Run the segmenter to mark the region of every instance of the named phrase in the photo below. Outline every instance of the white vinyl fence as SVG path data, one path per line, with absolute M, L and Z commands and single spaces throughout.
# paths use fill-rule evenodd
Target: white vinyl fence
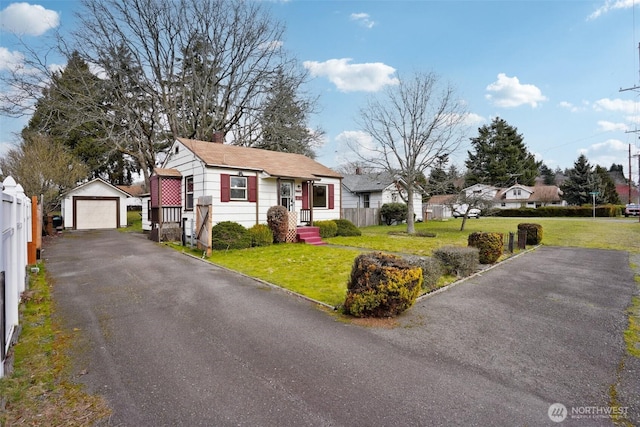
M 32 241 L 32 220 L 31 199 L 25 196 L 22 186 L 16 183 L 12 177 L 8 177 L 3 181 L 2 196 L 2 202 L 0 206 L 0 223 L 2 227 L 2 242 L 0 246 L 0 372 L 0 378 L 5 375 L 5 362 L 13 336 L 17 331 L 19 323 L 19 306 L 21 294 L 26 289 L 27 243 Z

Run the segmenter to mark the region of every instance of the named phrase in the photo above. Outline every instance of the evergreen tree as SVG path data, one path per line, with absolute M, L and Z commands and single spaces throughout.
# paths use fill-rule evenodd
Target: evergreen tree
M 555 177 L 555 172 L 549 168 L 546 164 L 542 163 L 540 167 L 540 174 L 543 179 L 543 183 L 546 185 L 554 185 L 556 184 Z
M 425 188 L 426 192 L 430 195 L 454 194 L 456 193 L 454 183 L 451 174 L 445 170 L 447 164 L 449 160 L 449 156 L 445 154 L 438 157 L 434 165 L 431 170 L 429 178 Z M 456 169 L 452 166 L 454 173 Z
M 106 131 L 99 122 L 98 115 L 94 113 L 103 107 L 107 98 L 102 87 L 104 82 L 91 73 L 86 62 L 81 59 L 77 52 L 73 52 L 69 58 L 64 70 L 54 73 L 50 85 L 43 90 L 41 98 L 37 101 L 35 111 L 27 126 L 23 131 L 23 139 L 28 140 L 33 139 L 33 133 L 38 133 L 49 137 L 44 139 L 67 147 L 70 154 L 74 155 L 87 166 L 89 178 L 99 177 L 114 184 L 131 184 L 131 174 L 135 167 L 125 160 L 123 154 L 105 142 Z M 85 106 L 92 105 L 93 111 Z
M 580 205 L 592 203 L 593 198 L 590 193 L 596 191 L 600 191 L 600 181 L 598 175 L 594 172 L 585 155 L 581 154 L 574 164 L 574 168 L 567 171 L 567 178 L 561 187 L 564 194 L 563 196 L 569 205 Z
M 282 72 L 273 80 L 269 94 L 266 100 L 260 120 L 262 132 L 262 138 L 254 147 L 275 151 L 302 154 L 315 159 L 314 147 L 324 133 L 318 130 L 314 131 L 310 130 L 307 125 L 308 115 L 312 109 L 312 103 L 308 100 L 300 98 L 296 92 L 298 85 L 296 84 L 297 78 L 287 77 Z
M 621 204 L 621 201 L 616 189 L 616 185 L 607 169 L 596 164 L 595 173 L 599 176 L 600 184 L 600 195 L 601 203 L 610 204 Z
M 526 185 L 534 185 L 541 162 L 536 161 L 534 155 L 529 153 L 523 141 L 523 136 L 517 132 L 517 128 L 511 126 L 504 120 L 500 118 L 495 118 L 490 125 L 485 125 L 478 129 L 479 135 L 471 140 L 474 152 L 468 151 L 468 158 L 465 163 L 468 171 L 465 185 L 469 186 L 478 183 L 500 186 L 508 186 L 516 182 Z

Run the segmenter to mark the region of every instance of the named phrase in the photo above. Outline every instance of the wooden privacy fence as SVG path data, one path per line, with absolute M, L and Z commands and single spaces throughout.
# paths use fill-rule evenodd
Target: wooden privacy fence
M 363 227 L 375 225 L 380 225 L 380 208 L 343 208 L 341 211 L 341 218 L 348 220 L 358 227 Z
M 30 263 L 35 263 L 35 256 L 37 249 L 34 245 L 38 236 L 34 236 L 38 231 L 37 224 L 41 223 L 40 216 L 35 216 L 32 210 L 32 200 L 25 195 L 22 187 L 12 177 L 8 177 L 3 181 L 2 198 L 0 206 L 0 223 L 2 227 L 2 242 L 0 246 L 0 378 L 5 375 L 5 364 L 10 346 L 17 333 L 19 322 L 19 305 L 22 292 L 26 289 L 27 281 L 26 267 Z

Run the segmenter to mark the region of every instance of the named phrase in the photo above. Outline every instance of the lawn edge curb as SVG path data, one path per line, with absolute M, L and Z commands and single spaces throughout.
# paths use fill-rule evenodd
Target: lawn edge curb
M 475 277 L 480 276 L 484 273 L 504 264 L 512 260 L 529 253 L 537 249 L 543 245 L 537 245 L 533 247 L 510 257 L 504 260 L 497 263 L 493 264 L 488 267 L 476 272 L 469 276 L 460 279 L 452 283 L 428 293 L 420 295 L 416 300 L 416 303 L 440 293 L 448 290 L 462 283 Z

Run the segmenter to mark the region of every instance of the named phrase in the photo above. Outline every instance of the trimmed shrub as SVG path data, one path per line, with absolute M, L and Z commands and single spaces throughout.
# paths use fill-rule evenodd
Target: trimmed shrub
M 251 237 L 251 243 L 252 247 L 268 246 L 273 244 L 273 234 L 271 230 L 268 225 L 264 224 L 256 224 L 249 229 L 249 233 Z
M 491 211 L 492 216 L 507 217 L 593 217 L 593 206 L 587 205 L 582 206 L 544 206 L 537 208 L 522 208 L 496 209 Z M 620 207 L 615 205 L 603 205 L 596 206 L 595 217 L 615 217 L 621 214 Z
M 387 203 L 382 205 L 380 212 L 383 219 L 387 225 L 391 225 L 394 221 L 399 223 L 406 220 L 407 216 L 408 208 L 406 204 L 402 203 Z
M 465 277 L 472 274 L 477 270 L 479 262 L 479 253 L 478 248 L 470 247 L 445 246 L 434 250 L 433 255 L 434 257 L 442 262 L 444 266 L 446 274 L 450 274 L 460 277 Z
M 345 313 L 358 317 L 394 317 L 413 305 L 421 290 L 423 280 L 421 268 L 410 264 L 398 256 L 379 252 L 358 255 L 354 262 L 347 288 L 347 294 L 344 305 Z
M 337 227 L 337 236 L 361 236 L 362 234 L 361 230 L 357 227 L 351 221 L 344 219 L 333 220 Z
M 468 237 L 468 246 L 477 248 L 479 253 L 479 262 L 482 264 L 492 264 L 496 262 L 503 253 L 503 235 L 499 233 L 487 232 L 473 232 Z
M 273 206 L 268 209 L 267 214 L 267 221 L 268 225 L 271 230 L 273 235 L 273 239 L 274 243 L 282 243 L 286 242 L 287 235 L 288 229 L 288 213 L 287 209 L 283 206 Z
M 313 225 L 319 227 L 319 231 L 320 237 L 325 238 L 335 237 L 337 233 L 338 228 L 335 222 L 331 220 L 327 220 L 323 221 L 314 221 Z
M 251 237 L 248 230 L 238 223 L 230 221 L 225 221 L 219 223 L 212 227 L 212 248 L 215 250 L 242 249 L 251 247 Z
M 445 269 L 441 261 L 432 257 L 423 257 L 411 255 L 403 258 L 410 264 L 421 268 L 423 277 L 423 290 L 428 292 L 436 289 L 438 281 L 444 273 Z
M 518 231 L 526 230 L 527 234 L 526 243 L 528 245 L 536 245 L 541 243 L 543 235 L 543 230 L 541 224 L 529 223 L 520 223 L 517 227 Z

